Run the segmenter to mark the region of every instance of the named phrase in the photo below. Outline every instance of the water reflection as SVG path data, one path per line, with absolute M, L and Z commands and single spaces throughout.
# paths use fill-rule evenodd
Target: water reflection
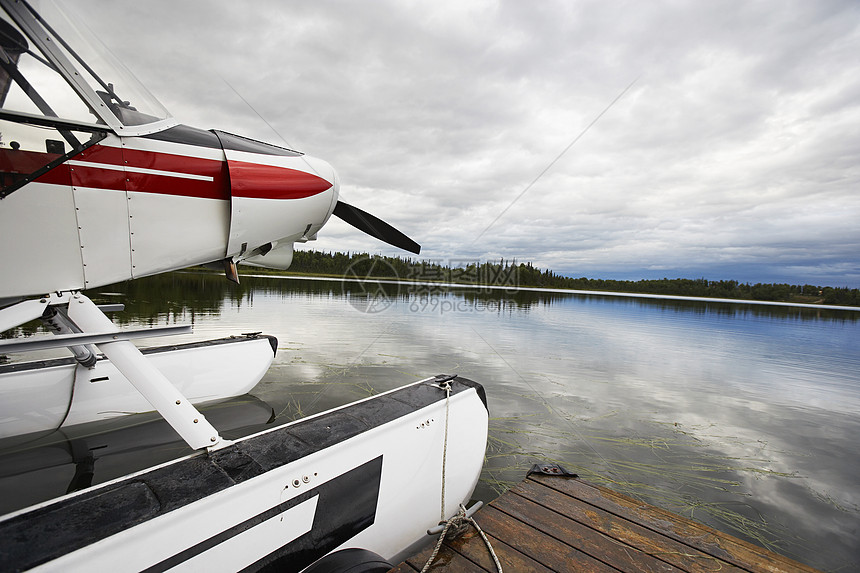
M 243 275 L 240 285 L 226 282 L 220 274 L 178 272 L 109 286 L 88 293 L 93 299 L 122 297 L 127 306 L 126 317 L 134 317 L 142 323 L 176 315 L 194 316 L 198 314 L 210 315 L 220 311 L 226 303 L 237 306 L 252 303 L 255 293 L 277 294 L 287 298 L 319 298 L 342 297 L 364 299 L 382 296 L 395 302 L 425 305 L 430 311 L 465 310 L 470 304 L 481 310 L 528 310 L 534 306 L 549 306 L 576 301 L 586 304 L 608 304 L 618 307 L 646 307 L 668 312 L 735 317 L 759 317 L 813 321 L 855 322 L 860 320 L 860 312 L 739 302 L 734 304 L 688 300 L 667 300 L 652 298 L 635 298 L 567 293 L 546 290 L 509 288 L 493 289 L 478 287 L 439 286 L 423 283 L 416 284 L 381 280 L 359 281 L 316 280 L 310 278 Z
M 149 413 L 85 424 L 53 431 L 0 439 L 0 491 L 5 492 L 0 498 L 0 514 L 4 514 L 30 505 L 122 476 L 129 472 L 166 462 L 192 452 L 188 446 L 178 440 L 175 432 L 159 415 Z M 272 425 L 274 419 L 271 406 L 253 396 L 242 396 L 200 408 L 207 418 L 225 438 L 232 439 Z
M 251 394 L 272 409 L 274 423 L 296 419 L 439 373 L 458 373 L 486 385 L 491 415 L 488 454 L 476 496 L 486 500 L 523 478 L 525 470 L 537 461 L 556 461 L 591 480 L 681 513 L 823 569 L 856 568 L 860 560 L 855 533 L 860 523 L 859 463 L 855 443 L 860 429 L 860 312 L 526 291 L 497 291 L 417 285 L 243 276 L 241 285 L 232 285 L 219 276 L 175 273 L 88 292 L 98 302 L 125 302 L 127 311 L 114 317 L 124 324 L 194 322 L 196 340 L 258 330 L 279 337 L 279 350 L 272 368 Z

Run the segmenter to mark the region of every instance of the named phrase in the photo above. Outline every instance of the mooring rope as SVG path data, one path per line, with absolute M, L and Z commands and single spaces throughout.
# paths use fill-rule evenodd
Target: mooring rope
M 442 471 L 440 524 L 445 523 L 433 552 L 420 573 L 426 573 L 435 559 L 450 528 L 453 527 L 452 538 L 464 532 L 468 523 L 472 524 L 479 533 L 490 553 L 499 573 L 503 573 L 502 567 L 486 535 L 474 519 L 468 515 L 464 506 L 460 503 L 457 513 L 445 521 L 446 464 L 447 460 L 448 428 L 451 387 L 451 379 L 440 382 L 439 387 L 446 391 L 445 419 L 443 448 Z M 473 512 L 477 506 L 472 508 Z
M 465 507 L 461 503 L 457 513 L 448 520 L 447 520 L 434 549 L 430 557 L 420 572 L 425 573 L 430 569 L 431 565 L 436 558 L 450 528 L 454 527 L 453 537 L 463 532 L 469 523 L 474 526 L 483 540 L 496 566 L 498 573 L 503 573 L 503 569 L 498 558 L 487 537 L 474 518 L 467 516 Z
M 446 392 L 445 415 L 443 450 L 442 469 L 441 501 L 440 522 L 445 521 L 445 502 L 446 480 L 446 466 L 447 454 L 448 432 L 449 409 L 451 386 L 451 381 L 449 380 L 444 382 L 442 387 Z

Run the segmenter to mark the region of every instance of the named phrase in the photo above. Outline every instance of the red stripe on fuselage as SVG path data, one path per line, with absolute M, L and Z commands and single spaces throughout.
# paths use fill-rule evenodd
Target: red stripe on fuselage
M 233 196 L 251 198 L 282 199 L 296 199 L 308 197 L 324 192 L 332 187 L 332 183 L 316 175 L 293 169 L 239 161 L 228 161 L 232 191 Z
M 65 164 L 61 164 L 42 175 L 35 180 L 37 182 L 56 185 L 71 186 L 69 166 Z
M 41 183 L 68 184 L 68 170 L 71 170 L 72 185 L 99 189 L 140 192 L 190 197 L 226 200 L 230 200 L 229 178 L 225 161 L 97 145 L 71 158 L 75 165 L 63 165 L 38 178 Z M 135 168 L 162 171 L 168 173 L 136 173 Z M 204 180 L 186 177 L 190 176 L 212 178 Z M 106 168 L 106 164 L 117 168 Z
M 122 191 L 126 190 L 125 174 L 124 170 L 113 170 L 95 166 L 88 166 L 77 164 L 70 167 L 72 174 L 72 182 L 73 186 Z M 107 164 L 122 168 L 123 164 L 122 149 L 113 147 L 98 145 L 94 145 L 73 157 L 72 160 L 77 162 Z
M 178 176 L 148 173 L 139 173 L 132 170 L 125 172 L 128 179 L 127 186 L 129 191 L 176 195 L 199 198 L 230 200 L 229 178 L 225 161 L 128 149 L 123 149 L 123 154 L 127 167 L 147 169 L 176 173 Z M 212 178 L 208 181 L 181 177 L 182 174 Z
M 122 148 L 100 145 L 97 144 L 83 151 L 72 158 L 74 160 L 87 161 L 96 163 L 109 164 L 119 166 L 123 166 L 123 152 Z
M 230 200 L 231 194 L 238 197 L 274 199 L 299 199 L 319 194 L 331 188 L 333 184 L 322 177 L 299 170 L 241 161 L 225 161 L 99 145 L 95 145 L 72 158 L 74 165 L 62 165 L 41 176 L 38 181 L 68 186 L 71 169 L 71 185 L 100 189 L 149 193 L 211 199 Z M 140 173 L 134 169 L 154 170 L 166 173 Z M 210 178 L 212 180 L 203 180 L 187 176 Z M 107 164 L 117 169 L 106 168 Z

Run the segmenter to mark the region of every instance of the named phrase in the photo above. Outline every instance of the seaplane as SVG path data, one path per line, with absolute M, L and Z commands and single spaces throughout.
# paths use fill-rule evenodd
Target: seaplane
M 62 348 L 67 357 L 0 364 L 0 444 L 25 444 L 51 431 L 76 435 L 74 457 L 94 463 L 106 452 L 88 444 L 88 424 L 154 411 L 194 452 L 97 485 L 77 472 L 67 492 L 0 515 L 0 571 L 167 571 L 383 571 L 430 540 L 426 531 L 462 510 L 477 484 L 485 452 L 488 415 L 485 390 L 476 382 L 454 375 L 435 375 L 360 401 L 233 440 L 226 439 L 200 406 L 246 394 L 265 374 L 278 347 L 275 338 L 259 334 L 141 349 L 133 341 L 190 332 L 187 326 L 120 329 L 107 315 L 122 311 L 122 305 L 98 305 L 87 296 L 86 290 L 202 264 L 223 269 L 228 280 L 238 281 L 237 264 L 288 269 L 295 244 L 314 240 L 332 215 L 385 242 L 418 254 L 420 246 L 388 223 L 340 199 L 338 175 L 329 163 L 298 151 L 217 130 L 198 129 L 180 123 L 83 27 L 54 7 L 38 11 L 23 0 L 0 0 L 0 254 L 8 262 L 0 280 L 0 331 L 9 332 L 32 321 L 42 322 L 44 335 L 0 339 L 0 356 Z M 123 439 L 134 440 L 135 428 L 125 428 Z

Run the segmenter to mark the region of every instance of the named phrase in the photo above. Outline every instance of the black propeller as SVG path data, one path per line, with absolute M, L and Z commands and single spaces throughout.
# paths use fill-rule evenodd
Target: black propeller
M 389 224 L 374 216 L 360 209 L 342 201 L 338 201 L 333 212 L 337 216 L 352 226 L 386 243 L 416 254 L 420 253 L 420 245 Z

